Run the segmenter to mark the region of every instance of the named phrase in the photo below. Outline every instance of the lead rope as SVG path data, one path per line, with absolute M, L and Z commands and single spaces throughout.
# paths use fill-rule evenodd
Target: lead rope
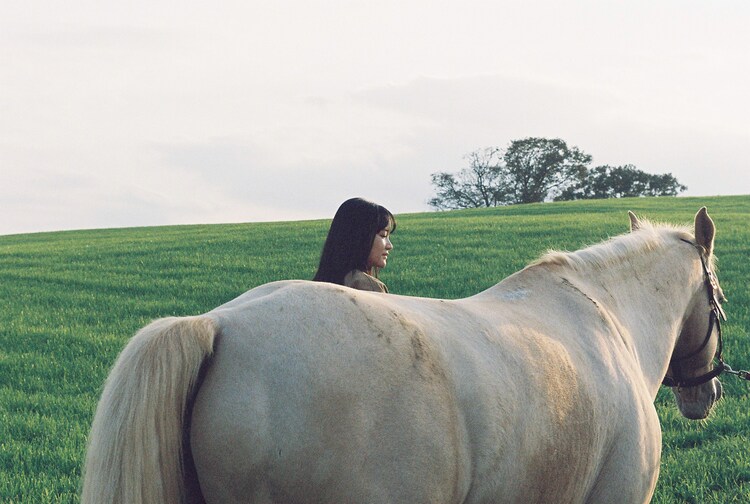
M 734 375 L 740 378 L 745 380 L 750 381 L 750 372 L 745 370 L 733 370 L 727 363 L 723 363 L 724 372 L 730 374 Z

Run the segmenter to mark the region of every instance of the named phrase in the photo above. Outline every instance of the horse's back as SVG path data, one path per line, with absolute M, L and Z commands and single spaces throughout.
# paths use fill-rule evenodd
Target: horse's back
M 418 325 L 402 312 L 391 311 L 381 294 L 366 293 L 331 285 L 291 282 L 266 286 L 261 293 L 250 293 L 210 314 L 222 328 L 218 344 L 195 402 L 192 419 L 192 450 L 203 491 L 209 502 L 447 502 L 460 502 L 468 489 L 468 456 L 464 421 L 439 350 Z
M 580 502 L 592 495 L 611 496 L 611 485 L 596 480 L 604 472 L 620 478 L 628 469 L 618 447 L 639 442 L 637 438 L 614 441 L 630 403 L 639 401 L 623 383 L 607 391 L 606 363 L 585 361 L 595 351 L 570 342 L 588 336 L 585 331 L 605 330 L 600 318 L 581 333 L 566 313 L 584 313 L 594 306 L 573 306 L 557 292 L 509 287 L 511 294 L 454 301 L 432 300 L 362 292 L 327 284 L 282 281 L 257 288 L 209 314 L 221 328 L 218 344 L 195 403 L 192 433 L 193 451 L 203 490 L 210 502 L 511 502 Z M 547 308 L 542 314 L 532 306 L 543 297 Z M 622 460 L 610 464 L 612 452 Z

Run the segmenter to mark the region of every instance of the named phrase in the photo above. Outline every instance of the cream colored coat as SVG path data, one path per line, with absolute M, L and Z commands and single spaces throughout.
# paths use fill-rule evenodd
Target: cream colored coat
M 287 281 L 263 285 L 200 317 L 161 320 L 141 331 L 124 351 L 106 386 L 92 430 L 83 502 L 176 502 L 180 495 L 200 503 L 200 491 L 183 484 L 170 462 L 179 461 L 183 438 L 166 429 L 185 411 L 201 369 L 206 370 L 193 404 L 189 440 L 203 497 L 210 503 L 647 503 L 658 477 L 661 437 L 653 401 L 675 345 L 690 344 L 707 325 L 686 332 L 685 322 L 693 312 L 702 314 L 706 303 L 698 252 L 679 238 L 693 238 L 681 231 L 650 227 L 579 253 L 551 255 L 476 296 L 452 301 L 370 293 L 326 283 Z M 684 402 L 708 410 L 717 391 L 712 382 Z M 152 449 L 139 451 L 137 441 L 117 460 L 119 443 L 132 437 Z M 698 243 L 710 251 L 704 220 L 696 221 Z M 179 380 L 154 379 L 152 369 Z M 155 449 L 148 439 L 162 439 L 167 446 Z M 132 426 L 127 418 L 144 419 Z

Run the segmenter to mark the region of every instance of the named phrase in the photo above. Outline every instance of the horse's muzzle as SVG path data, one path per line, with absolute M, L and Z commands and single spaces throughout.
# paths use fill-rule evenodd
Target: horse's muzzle
M 678 407 L 683 416 L 692 420 L 698 420 L 705 419 L 709 414 L 714 404 L 721 399 L 723 392 L 723 388 L 720 381 L 716 378 L 714 378 L 708 382 L 699 386 L 683 388 L 678 387 L 672 389 L 674 393 Z

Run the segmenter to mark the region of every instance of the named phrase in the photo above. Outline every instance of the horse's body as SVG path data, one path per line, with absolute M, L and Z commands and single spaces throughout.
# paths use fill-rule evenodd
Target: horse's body
M 646 226 L 644 230 L 574 254 L 552 254 L 477 296 L 451 301 L 378 294 L 298 280 L 263 285 L 200 317 L 161 320 L 141 331 L 123 353 L 107 384 L 92 432 L 83 502 L 163 502 L 183 498 L 190 502 L 241 503 L 302 502 L 361 503 L 648 502 L 657 480 L 662 436 L 653 401 L 676 345 L 683 339 L 693 311 L 699 310 L 703 276 L 698 252 L 680 240 L 689 237 L 684 231 Z M 128 441 L 128 430 L 107 411 L 139 408 L 109 390 L 140 388 L 155 397 L 142 400 L 144 410 L 130 415 L 156 417 L 132 428 L 139 440 L 126 462 L 103 462 Z M 704 416 L 719 393 L 714 379 L 680 403 L 689 416 Z M 185 479 L 196 473 L 201 486 L 183 484 L 178 468 L 164 467 L 165 452 L 179 461 L 182 442 L 173 425 L 190 427 Z M 178 385 L 154 385 L 153 362 L 171 358 L 176 368 L 161 371 L 166 378 L 176 373 L 184 377 Z M 151 438 L 173 440 L 160 454 L 138 455 L 139 448 L 149 449 Z M 104 497 L 97 487 L 111 484 L 114 477 L 123 490 Z M 138 374 L 139 385 L 118 383 L 117 375 Z M 99 445 L 116 431 L 122 439 L 100 449 Z M 151 405 L 164 388 L 172 390 L 160 404 Z M 144 479 L 160 479 L 158 496 Z M 194 383 L 202 366 L 204 371 L 196 394 Z M 177 420 L 162 420 L 164 409 Z M 192 414 L 183 422 L 178 415 Z

